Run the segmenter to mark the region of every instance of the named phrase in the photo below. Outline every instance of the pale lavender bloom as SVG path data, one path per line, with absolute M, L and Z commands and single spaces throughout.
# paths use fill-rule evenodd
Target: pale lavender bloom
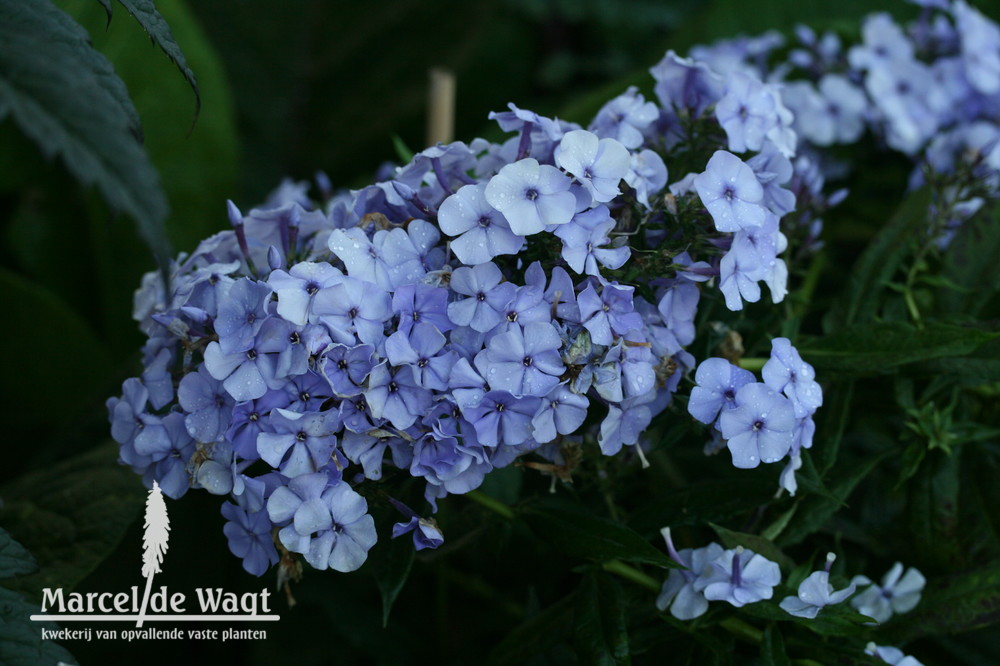
M 411 367 L 407 366 L 391 369 L 386 361 L 374 366 L 369 374 L 368 387 L 364 393 L 365 399 L 371 410 L 372 417 L 388 419 L 396 428 L 403 429 L 408 428 L 429 409 L 432 403 L 432 394 L 417 384 Z
M 568 435 L 576 431 L 584 422 L 590 402 L 587 398 L 572 391 L 565 383 L 557 386 L 546 396 L 542 399 L 538 411 L 532 419 L 533 437 L 538 443 L 546 443 L 554 440 L 558 434 Z
M 448 378 L 457 356 L 453 351 L 441 353 L 446 341 L 446 337 L 431 324 L 419 321 L 407 333 L 401 330 L 388 337 L 385 343 L 385 352 L 390 364 L 397 366 L 406 365 L 410 367 L 417 385 L 429 389 L 444 391 L 448 389 Z
M 793 168 L 791 162 L 780 152 L 768 144 L 761 153 L 752 157 L 747 161 L 747 165 L 753 170 L 758 181 L 763 189 L 762 204 L 779 218 L 795 209 L 796 201 L 795 194 L 782 186 L 790 181 L 793 175 Z
M 869 642 L 865 650 L 865 654 L 872 656 L 877 657 L 886 663 L 892 666 L 923 666 L 921 662 L 914 657 L 905 655 L 902 651 L 897 648 L 890 646 L 878 646 L 873 642 Z
M 828 73 L 823 76 L 817 85 L 826 105 L 826 112 L 835 120 L 833 141 L 840 143 L 851 143 L 857 140 L 864 131 L 865 123 L 865 115 L 868 109 L 868 103 L 863 92 L 846 77 L 838 74 Z
M 789 596 L 782 600 L 779 605 L 785 611 L 794 616 L 807 619 L 814 619 L 825 606 L 838 604 L 843 602 L 854 593 L 856 587 L 853 582 L 846 588 L 835 592 L 829 581 L 829 569 L 835 557 L 831 552 L 827 557 L 827 564 L 824 570 L 813 572 L 798 586 L 797 596 Z
M 491 262 L 471 267 L 460 267 L 453 272 L 450 285 L 456 293 L 470 297 L 448 304 L 448 315 L 453 322 L 460 326 L 469 326 L 478 332 L 484 333 L 493 329 L 502 321 L 501 312 L 514 296 L 516 286 L 507 282 L 502 282 L 503 276 L 499 268 Z
M 625 182 L 635 190 L 637 200 L 648 209 L 652 208 L 649 198 L 659 192 L 666 184 L 668 177 L 668 170 L 659 154 L 653 150 L 645 149 L 632 155 L 629 171 L 624 178 Z
M 174 400 L 174 393 L 173 378 L 169 366 L 174 362 L 174 355 L 172 349 L 165 347 L 159 350 L 151 362 L 147 363 L 141 377 L 142 382 L 149 392 L 149 401 L 155 410 L 159 410 Z
M 228 354 L 246 351 L 252 347 L 254 339 L 267 315 L 266 307 L 272 290 L 267 284 L 254 281 L 248 278 L 238 279 L 230 289 L 226 298 L 219 304 L 219 312 L 214 325 L 223 353 Z
M 772 598 L 773 588 L 780 583 L 780 570 L 778 565 L 762 556 L 742 547 L 738 547 L 723 552 L 710 563 L 711 570 L 696 580 L 693 587 L 704 594 L 707 600 L 724 600 L 736 607 Z
M 965 64 L 967 79 L 977 91 L 986 95 L 990 95 L 1000 92 L 1000 28 L 976 9 L 970 6 L 963 0 L 955 0 L 952 9 L 957 31 L 961 38 L 962 57 Z
M 865 79 L 865 84 L 870 96 L 874 101 L 886 124 L 886 141 L 892 147 L 906 154 L 912 155 L 920 149 L 924 143 L 933 137 L 939 126 L 940 120 L 939 114 L 929 106 L 933 99 L 927 94 L 935 86 L 930 70 L 926 65 L 915 60 L 878 64 L 870 69 Z
M 152 452 L 150 456 L 154 461 L 143 471 L 143 483 L 150 488 L 154 480 L 158 483 L 165 495 L 174 499 L 178 499 L 185 494 L 190 486 L 191 479 L 187 467 L 196 450 L 196 443 L 186 431 L 182 414 L 173 411 L 162 418 L 162 430 L 166 447 Z
M 246 351 L 224 354 L 218 342 L 212 341 L 204 351 L 204 365 L 214 379 L 221 380 L 227 392 L 238 402 L 260 398 L 267 392 L 268 388 L 279 389 L 284 385 L 284 378 L 277 378 L 275 374 L 275 355 L 267 352 L 278 352 L 280 348 L 272 349 L 259 344 Z
M 571 180 L 557 168 L 547 165 L 541 165 L 534 158 L 526 158 L 502 168 L 489 182 L 484 193 L 488 203 L 503 214 L 515 234 L 525 236 L 541 232 L 548 226 L 568 223 L 576 210 L 576 198 L 570 191 Z
M 319 471 L 330 463 L 337 443 L 335 435 L 341 428 L 340 415 L 336 410 L 304 414 L 280 408 L 272 411 L 268 420 L 274 432 L 262 432 L 257 439 L 257 450 L 262 459 L 285 476 L 290 478 Z
M 730 299 L 737 301 L 737 294 L 749 301 L 753 302 L 759 299 L 759 287 L 754 283 L 763 280 L 768 284 L 773 302 L 777 303 L 782 301 L 787 293 L 787 267 L 782 259 L 778 259 L 777 254 L 784 250 L 788 240 L 779 232 L 777 216 L 767 211 L 763 225 L 738 231 L 733 236 L 731 248 L 726 257 L 733 255 L 733 264 L 720 265 L 720 286 L 727 298 L 727 306 Z
M 762 268 L 757 258 L 751 253 L 739 253 L 730 251 L 722 259 L 720 263 L 720 278 L 719 287 L 724 295 L 727 308 L 732 311 L 740 311 L 743 307 L 743 299 L 750 303 L 759 301 L 761 293 L 758 281 L 761 277 Z
M 601 423 L 598 439 L 598 443 L 603 454 L 609 456 L 617 454 L 625 446 L 635 446 L 638 454 L 642 458 L 642 450 L 638 438 L 649 425 L 653 415 L 647 403 L 656 396 L 648 394 L 624 400 L 620 406 L 611 404 L 607 415 Z
M 284 391 L 278 390 L 267 391 L 261 398 L 241 402 L 233 408 L 231 424 L 225 434 L 225 438 L 233 443 L 234 451 L 239 457 L 245 460 L 255 460 L 259 459 L 256 446 L 257 437 L 262 432 L 271 432 L 272 429 L 266 418 L 273 409 L 287 407 L 288 403 L 288 395 Z
M 577 130 L 566 133 L 555 151 L 556 164 L 577 178 L 597 202 L 608 202 L 620 194 L 618 185 L 628 171 L 630 163 L 630 156 L 626 147 L 614 139 L 606 138 L 600 139 L 594 134 L 585 130 Z
M 850 601 L 851 605 L 860 613 L 872 618 L 881 624 L 888 621 L 894 613 L 907 613 L 919 603 L 926 580 L 916 568 L 907 569 L 905 575 L 902 563 L 896 562 L 882 580 L 881 585 L 874 583 L 865 576 L 854 576 L 851 584 L 870 585 Z
M 734 365 L 722 358 L 708 358 L 698 366 L 695 376 L 696 385 L 692 390 L 688 406 L 689 413 L 700 422 L 710 424 L 716 421 L 720 411 L 736 408 L 736 392 L 745 385 L 754 382 L 755 378 L 751 372 Z
M 361 345 L 350 347 L 339 344 L 334 344 L 327 349 L 321 358 L 319 364 L 319 371 L 327 380 L 336 395 L 340 397 L 356 396 L 362 392 L 361 386 L 374 364 L 374 348 L 370 345 Z
M 446 234 L 457 237 L 450 241 L 450 246 L 456 257 L 465 264 L 474 265 L 484 263 L 501 254 L 517 254 L 524 242 L 523 237 L 514 234 L 504 215 L 487 203 L 485 196 L 486 183 L 465 185 L 441 204 L 438 214 L 438 220 L 441 230 Z
M 738 468 L 755 468 L 762 462 L 769 463 L 776 462 L 786 455 L 792 446 L 793 434 L 796 422 L 794 408 L 789 400 L 764 384 L 754 382 L 746 384 L 737 391 L 734 408 L 721 411 L 719 426 L 733 458 L 733 464 Z
M 701 200 L 712 216 L 718 230 L 724 232 L 732 232 L 749 227 L 761 226 L 764 222 L 766 210 L 763 205 L 763 189 L 749 166 L 732 153 L 720 150 L 715 152 L 709 161 L 704 172 L 695 177 L 694 184 Z
M 654 91 L 664 109 L 687 109 L 693 117 L 697 117 L 707 108 L 718 101 L 724 89 L 724 81 L 704 63 L 677 56 L 671 49 L 658 64 L 651 68 L 650 72 L 656 81 Z
M 429 271 L 440 269 L 444 265 L 445 257 L 444 249 L 439 245 L 440 233 L 437 226 L 419 218 L 408 220 L 405 229 L 379 230 L 374 234 L 373 243 L 388 265 L 391 285 L 389 290 L 393 291 L 404 285 L 418 281 Z
M 670 612 L 676 619 L 689 620 L 697 618 L 708 610 L 708 602 L 703 593 L 695 588 L 695 583 L 703 576 L 708 576 L 712 574 L 711 562 L 723 554 L 723 549 L 718 543 L 711 543 L 707 546 L 696 549 L 685 548 L 677 552 L 671 539 L 670 528 L 663 528 L 661 532 L 666 542 L 669 556 L 685 569 L 672 569 L 656 600 L 656 607 L 661 611 L 666 610 L 669 604 Z
M 701 292 L 695 284 L 684 279 L 680 279 L 664 292 L 657 306 L 656 310 L 659 314 L 670 338 L 668 346 L 671 355 L 692 342 L 695 337 L 695 328 L 694 321 Z M 676 256 L 673 262 L 677 263 Z
M 341 448 L 349 460 L 362 466 L 365 478 L 376 480 L 382 479 L 382 465 L 385 452 L 388 447 L 393 453 L 394 465 L 405 467 L 409 465 L 409 460 L 399 459 L 398 452 L 403 448 L 412 450 L 412 444 L 401 437 L 391 435 L 388 431 L 377 429 L 362 433 L 345 430 L 341 443 Z M 420 433 L 415 429 L 411 429 L 407 434 L 410 438 Z
M 455 402 L 461 408 L 478 404 L 488 389 L 488 384 L 472 365 L 467 358 L 461 357 L 456 362 L 449 376 L 449 387 Z
M 484 446 L 494 448 L 502 443 L 509 446 L 523 444 L 531 439 L 531 419 L 538 409 L 539 401 L 537 397 L 528 396 L 517 398 L 508 392 L 500 390 L 490 390 L 477 404 L 462 406 L 462 413 L 474 427 L 480 443 Z
M 598 278 L 603 286 L 599 297 L 592 282 L 578 295 L 581 323 L 590 332 L 592 341 L 597 344 L 608 345 L 613 344 L 615 337 L 643 327 L 642 316 L 635 311 L 632 300 L 634 288 L 604 281 Z
M 734 72 L 728 79 L 726 92 L 716 105 L 716 115 L 728 138 L 728 147 L 730 151 L 741 153 L 750 150 L 759 151 L 763 145 L 767 133 L 778 124 L 775 97 L 770 88 L 755 78 L 743 72 Z
M 812 414 L 822 405 L 822 389 L 815 380 L 815 372 L 811 365 L 803 361 L 799 353 L 786 338 L 779 337 L 772 340 L 772 349 L 770 358 L 763 367 L 762 374 L 765 383 L 774 390 L 782 392 L 792 401 L 797 418 L 803 418 Z
M 359 338 L 362 343 L 379 346 L 383 340 L 385 324 L 392 316 L 391 302 L 388 293 L 374 283 L 346 276 L 340 283 L 320 290 L 313 298 L 313 313 L 326 325 L 335 341 L 353 347 Z
M 493 469 L 482 446 L 477 443 L 474 438 L 459 437 L 448 434 L 428 433 L 413 443 L 413 458 L 409 467 L 411 475 L 425 479 L 429 485 L 446 493 L 463 494 L 478 487 L 486 474 Z
M 270 520 L 277 525 L 285 524 L 278 533 L 281 542 L 289 551 L 303 554 L 310 565 L 321 570 L 328 568 L 343 572 L 355 571 L 367 560 L 367 551 L 378 541 L 373 518 L 368 514 L 366 501 L 345 482 L 330 485 L 327 473 L 304 474 L 291 480 L 288 485 L 276 488 L 268 500 L 267 509 Z
M 802 467 L 802 459 L 799 446 L 796 439 L 789 454 L 789 460 L 779 476 L 779 486 L 788 492 L 790 496 L 795 496 L 798 487 L 795 472 Z
M 521 326 L 513 326 L 506 332 L 493 337 L 486 348 L 476 356 L 476 367 L 482 372 L 481 365 L 487 368 L 485 377 L 492 388 L 507 391 L 518 397 L 525 395 L 544 396 L 557 386 L 565 369 L 558 351 L 562 342 L 555 328 L 550 323 L 530 322 L 521 330 Z
M 278 296 L 277 313 L 290 322 L 300 325 L 308 323 L 313 296 L 320 290 L 340 282 L 343 278 L 342 271 L 325 262 L 300 262 L 290 268 L 288 272 L 281 270 L 272 271 L 267 282 Z
M 412 531 L 415 550 L 434 549 L 440 546 L 444 541 L 443 534 L 433 519 L 428 520 L 415 515 L 407 522 L 394 523 L 392 530 L 392 538 L 396 538 Z
M 643 132 L 658 119 L 659 112 L 654 102 L 646 102 L 642 94 L 638 93 L 638 87 L 631 86 L 624 93 L 606 103 L 598 112 L 588 129 L 599 137 L 615 139 L 629 149 L 635 149 L 642 145 L 644 140 Z
M 448 292 L 447 288 L 437 287 L 419 281 L 419 283 L 402 285 L 395 291 L 392 297 L 392 310 L 400 316 L 398 329 L 407 333 L 416 322 L 424 322 L 434 325 L 440 332 L 445 333 L 454 328 L 454 323 L 449 319 L 447 311 L 448 305 Z
M 533 322 L 548 323 L 552 321 L 551 306 L 549 302 L 545 300 L 543 289 L 532 285 L 523 285 L 516 288 L 512 297 L 500 311 L 503 318 L 502 324 L 494 329 L 490 335 L 506 332 L 514 328 Z
M 851 48 L 848 54 L 848 59 L 852 68 L 864 70 L 894 62 L 911 61 L 914 55 L 913 46 L 900 27 L 888 13 L 878 13 L 867 16 L 862 27 L 863 44 Z
M 575 272 L 593 275 L 600 275 L 598 263 L 610 269 L 617 269 L 627 261 L 630 255 L 630 250 L 627 246 L 609 247 L 601 247 L 612 243 L 608 233 L 614 228 L 615 222 L 606 206 L 602 205 L 575 215 L 571 222 L 557 228 L 553 233 L 563 241 L 561 255 Z
M 280 560 L 271 536 L 272 525 L 265 511 L 250 512 L 230 502 L 225 502 L 220 510 L 227 521 L 223 528 L 231 552 L 242 560 L 244 569 L 252 575 L 260 576 Z
M 361 228 L 355 227 L 346 230 L 336 229 L 331 232 L 328 243 L 330 251 L 342 260 L 349 275 L 353 278 L 370 282 L 376 284 L 384 291 L 390 291 L 392 287 L 392 281 L 389 267 L 365 232 Z
M 234 402 L 219 381 L 213 378 L 202 363 L 197 372 L 189 373 L 182 378 L 177 391 L 179 404 L 186 413 L 185 425 L 189 434 L 199 442 L 207 443 L 216 441 L 229 428 Z

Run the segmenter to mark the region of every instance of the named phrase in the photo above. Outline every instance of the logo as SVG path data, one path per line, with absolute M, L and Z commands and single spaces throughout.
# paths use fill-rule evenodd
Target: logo
M 228 622 L 272 622 L 280 619 L 279 615 L 271 613 L 270 590 L 239 594 L 216 588 L 195 588 L 193 597 L 181 591 L 171 591 L 164 585 L 153 591 L 153 579 L 160 570 L 168 547 L 170 527 L 166 504 L 156 481 L 148 494 L 145 510 L 141 575 L 145 580 L 144 590 L 140 599 L 138 586 L 134 586 L 127 592 L 66 592 L 61 588 L 44 588 L 41 613 L 29 616 L 32 621 L 81 622 L 134 622 L 136 630 L 97 630 L 97 637 L 105 639 L 159 639 L 180 638 L 222 640 L 266 638 L 266 631 L 226 629 L 221 632 L 217 630 L 183 631 L 179 629 L 166 631 L 142 627 L 149 622 L 223 621 Z M 43 630 L 43 640 L 92 639 L 91 629 L 72 630 Z

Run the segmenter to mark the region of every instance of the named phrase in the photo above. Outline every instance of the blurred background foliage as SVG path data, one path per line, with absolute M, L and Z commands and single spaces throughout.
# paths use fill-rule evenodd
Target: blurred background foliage
M 634 83 L 650 91 L 649 69 L 669 47 L 682 54 L 695 44 L 774 29 L 788 34 L 797 22 L 857 35 L 860 17 L 876 9 L 907 17 L 916 10 L 903 2 L 859 0 L 663 0 L 377 0 L 365 1 L 160 0 L 156 3 L 198 80 L 201 108 L 184 77 L 119 6 L 110 22 L 101 3 L 90 0 L 58 0 L 57 4 L 84 27 L 126 85 L 143 124 L 144 143 L 170 205 L 165 230 L 175 252 L 192 249 L 199 240 L 226 226 L 225 199 L 249 210 L 285 177 L 306 181 L 322 169 L 337 187 L 360 187 L 383 162 L 396 159 L 394 136 L 415 151 L 423 148 L 428 69 L 445 66 L 457 75 L 456 140 L 500 136 L 486 115 L 508 104 L 585 123 L 602 102 Z M 129 470 L 115 467 L 103 402 L 137 371 L 141 338 L 131 318 L 132 293 L 155 261 L 127 218 L 112 211 L 96 191 L 80 187 L 59 160 L 46 160 L 9 117 L 0 123 L 0 287 L 5 295 L 6 358 L 0 366 L 0 381 L 14 399 L 4 402 L 5 439 L 12 454 L 4 467 L 0 521 L 35 553 L 43 570 L 13 586 L 33 596 L 43 584 L 75 585 L 80 590 L 126 589 L 137 582 L 143 488 Z M 572 609 L 541 598 L 533 580 L 561 589 L 580 578 L 540 540 L 530 538 L 523 524 L 488 516 L 460 497 L 444 502 L 440 521 L 448 526 L 449 543 L 439 552 L 420 557 L 386 631 L 382 629 L 379 590 L 369 576 L 311 572 L 295 592 L 297 603 L 262 643 L 113 644 L 123 662 L 141 656 L 144 663 L 174 663 L 193 649 L 221 663 L 471 663 L 495 645 L 498 663 L 563 663 L 572 656 L 559 651 L 542 658 L 530 651 L 539 638 L 567 637 Z M 174 530 L 161 583 L 179 588 L 222 587 L 236 592 L 274 583 L 245 575 L 226 549 L 216 498 L 195 492 L 170 508 Z M 907 166 L 890 160 L 888 170 L 847 202 L 841 225 L 828 224 L 828 266 L 850 262 L 897 203 Z M 548 481 L 512 468 L 488 477 L 485 491 L 514 502 L 522 489 L 544 495 Z M 752 480 L 718 464 L 719 487 L 746 484 L 747 497 L 766 497 L 776 482 L 764 469 Z M 74 643 L 69 646 L 81 663 L 100 663 L 109 645 Z M 653 511 L 632 525 L 651 540 L 666 516 Z M 976 2 L 987 15 L 1000 18 L 1000 0 Z M 667 469 L 649 475 L 643 486 L 677 478 Z M 696 513 L 708 506 L 711 492 L 687 499 Z M 683 424 L 662 434 L 675 442 L 692 433 Z M 675 453 L 680 467 L 702 455 L 693 450 Z M 741 507 L 719 506 L 713 519 L 722 521 Z M 518 634 L 509 633 L 525 617 L 542 618 Z M 938 477 L 920 483 L 958 495 Z M 817 296 L 839 279 L 827 269 Z M 978 654 L 976 636 L 954 649 Z M 992 457 L 977 468 L 979 477 L 996 467 Z M 632 646 L 656 642 L 640 631 Z M 870 539 L 873 553 L 894 552 Z M 880 189 L 896 191 L 895 199 L 879 199 Z M 491 571 L 489 583 L 469 572 Z M 818 318 L 805 328 L 820 333 Z M 837 529 L 857 530 L 847 519 Z

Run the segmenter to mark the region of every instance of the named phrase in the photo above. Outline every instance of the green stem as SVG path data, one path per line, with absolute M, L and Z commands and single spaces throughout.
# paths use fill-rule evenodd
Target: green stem
M 660 592 L 661 584 L 650 576 L 618 560 L 612 560 L 601 564 L 604 570 L 636 583 L 652 591 Z M 737 618 L 732 617 L 721 621 L 718 625 L 734 635 L 746 641 L 758 644 L 762 642 L 763 633 L 755 627 Z
M 604 570 L 615 574 L 649 589 L 659 593 L 662 584 L 650 576 L 618 560 L 611 560 L 601 564 Z
M 659 592 L 662 584 L 647 574 L 618 560 L 610 560 L 602 564 L 602 569 L 607 571 L 655 592 Z M 719 625 L 737 637 L 758 644 L 762 642 L 762 631 L 743 621 L 736 618 L 729 618 L 720 622 Z M 510 507 L 480 491 L 473 490 L 464 495 L 470 499 L 512 521 L 515 517 L 515 513 Z M 750 359 L 761 361 L 760 366 L 762 367 L 764 359 Z
M 719 625 L 737 637 L 758 644 L 762 642 L 763 632 L 749 624 L 737 618 L 731 617 L 721 621 Z
M 465 494 L 466 497 L 491 510 L 509 520 L 515 519 L 515 512 L 507 505 L 477 490 L 473 490 Z
M 762 369 L 764 365 L 769 359 L 757 357 L 752 357 L 748 358 L 741 358 L 739 362 L 739 367 L 754 372 L 758 372 Z

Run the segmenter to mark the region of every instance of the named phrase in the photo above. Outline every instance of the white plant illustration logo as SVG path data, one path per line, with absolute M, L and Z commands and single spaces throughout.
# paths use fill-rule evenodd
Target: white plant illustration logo
M 137 627 L 142 627 L 149 598 L 154 574 L 161 572 L 160 565 L 168 546 L 169 532 L 169 522 L 166 505 L 158 484 L 154 481 L 147 498 L 145 511 L 143 543 L 142 574 L 146 579 L 146 585 L 137 621 Z

